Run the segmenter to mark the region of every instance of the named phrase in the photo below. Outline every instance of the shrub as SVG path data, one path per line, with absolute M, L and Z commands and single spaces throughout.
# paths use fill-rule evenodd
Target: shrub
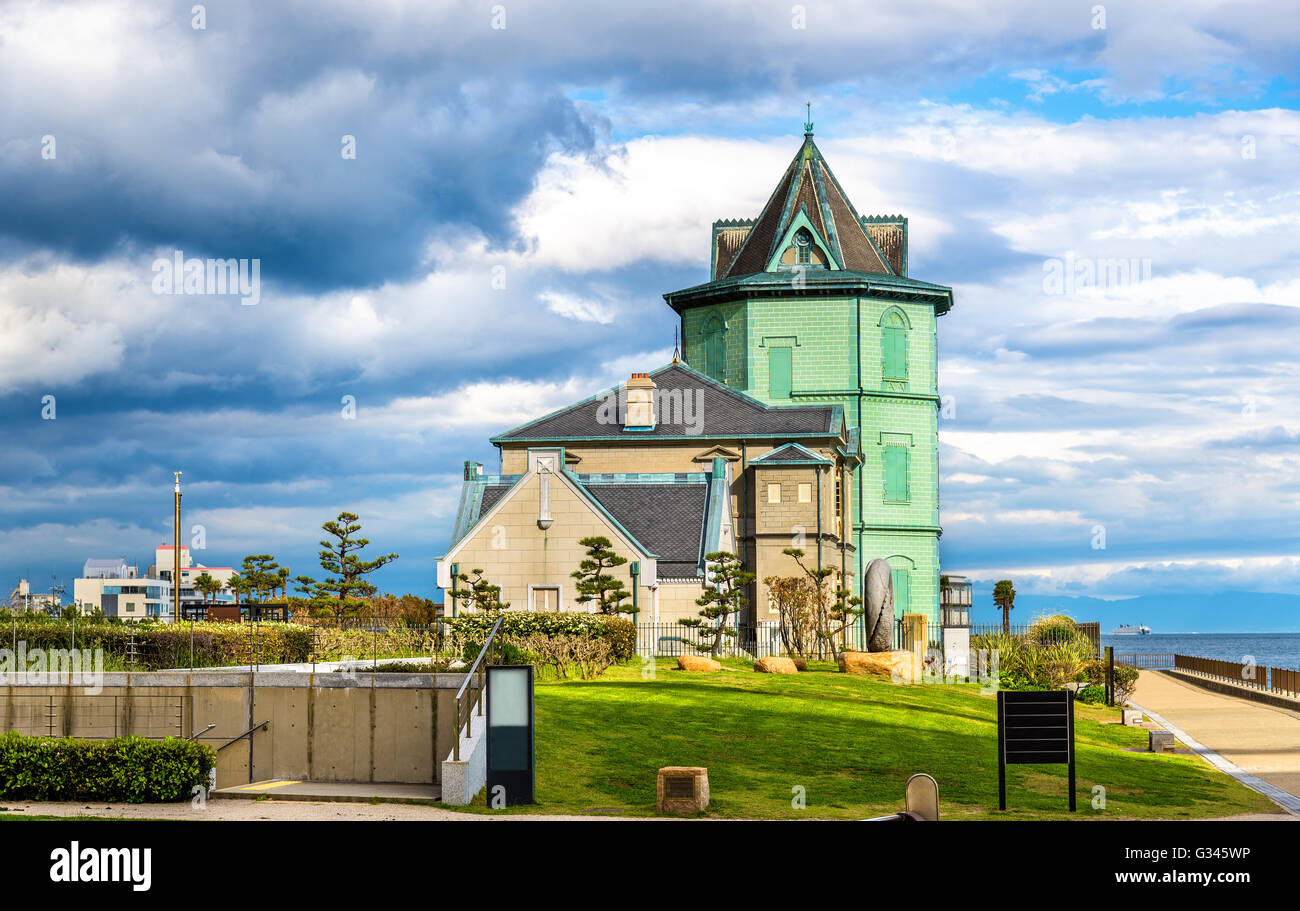
M 1105 686 L 1100 684 L 1091 684 L 1081 688 L 1076 693 L 1076 700 L 1090 704 L 1102 704 L 1105 700 Z
M 136 669 L 143 670 L 189 667 L 191 662 L 191 626 L 188 622 L 162 624 L 145 621 L 134 625 L 99 622 L 77 622 L 75 629 L 75 644 L 78 649 L 102 648 L 109 658 L 125 659 L 134 628 L 136 650 Z M 193 666 L 204 667 L 237 665 L 248 662 L 250 633 L 247 625 L 196 621 L 192 626 Z M 257 631 L 257 650 L 259 663 L 292 663 L 306 661 L 312 650 L 313 632 L 310 628 L 287 623 L 261 623 Z M 21 618 L 9 626 L 8 635 L 26 643 L 28 649 L 71 649 L 73 645 L 73 625 L 70 621 Z
M 465 615 L 447 621 L 448 628 L 465 643 L 478 642 L 479 647 L 499 616 L 503 620 L 500 634 L 514 644 L 535 636 L 548 637 L 572 636 L 603 639 L 609 646 L 613 661 L 622 663 L 634 657 L 636 645 L 636 628 L 631 622 L 621 617 L 581 613 L 504 611 L 500 612 L 483 612 Z M 478 655 L 476 647 L 468 660 Z
M 1132 666 L 1116 664 L 1114 670 L 1115 699 L 1117 704 L 1125 704 L 1132 695 L 1139 675 L 1138 669 Z M 1106 663 L 1100 659 L 1089 662 L 1079 680 L 1093 686 L 1100 686 L 1104 689 L 1106 677 Z
M 1124 665 L 1116 665 L 1114 676 L 1114 685 L 1116 702 L 1125 705 L 1133 694 L 1140 671 L 1135 667 Z
M 1043 618 L 1035 622 L 1024 635 L 1010 635 L 1001 633 L 983 634 L 972 638 L 971 649 L 997 651 L 1000 687 L 1006 689 L 1061 689 L 1065 684 L 1087 679 L 1088 669 L 1095 660 L 1095 647 L 1089 638 L 1080 631 L 1076 623 L 1068 617 L 1056 616 Z
M 576 669 L 582 680 L 592 679 L 604 672 L 613 663 L 613 653 L 606 639 L 586 636 L 551 636 L 535 635 L 518 640 L 519 647 L 534 658 L 530 662 L 538 666 L 540 677 L 548 670 L 554 673 L 557 679 L 567 679 L 572 669 Z
M 335 673 L 423 673 L 427 674 L 453 671 L 450 665 L 453 659 L 442 657 L 430 662 L 398 661 L 375 665 L 364 661 L 357 661 L 351 668 L 336 668 Z M 455 668 L 457 672 L 466 668 Z
M 441 651 L 444 644 L 441 637 L 434 629 L 398 625 L 377 632 L 358 628 L 344 629 L 322 626 L 315 627 L 316 659 L 320 661 L 357 660 L 372 657 L 422 657 L 431 656 Z
M 778 611 L 780 635 L 783 648 L 789 655 L 807 656 L 813 653 L 818 642 L 815 604 L 817 596 L 816 584 L 805 576 L 768 576 L 763 580 Z
M 95 741 L 45 737 L 30 737 L 11 731 L 0 736 L 0 798 L 23 800 L 101 800 L 133 803 L 175 801 L 190 798 L 195 786 L 208 787 L 216 761 L 215 751 L 208 745 L 171 738 L 156 741 L 134 736 Z

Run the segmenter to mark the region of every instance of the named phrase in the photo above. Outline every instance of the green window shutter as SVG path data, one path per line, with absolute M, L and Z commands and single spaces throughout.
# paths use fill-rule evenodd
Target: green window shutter
M 908 500 L 907 458 L 908 454 L 905 447 L 894 445 L 886 445 L 883 450 L 884 476 L 884 496 L 887 501 L 904 501 Z
M 909 572 L 905 569 L 892 569 L 891 574 L 894 593 L 894 601 L 895 617 L 900 617 L 904 614 L 909 612 L 910 599 L 909 580 Z
M 716 316 L 709 321 L 705 331 L 705 373 L 719 382 L 725 382 L 725 362 L 726 358 L 725 343 L 725 331 L 722 323 Z
M 907 377 L 906 338 L 904 329 L 895 327 L 883 327 L 882 332 L 882 364 L 883 376 L 889 378 L 903 378 Z
M 792 389 L 792 347 L 775 347 L 769 349 L 769 396 L 774 399 L 785 399 L 790 398 Z

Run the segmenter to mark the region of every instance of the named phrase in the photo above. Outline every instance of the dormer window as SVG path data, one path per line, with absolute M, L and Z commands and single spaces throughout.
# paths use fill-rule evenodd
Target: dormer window
M 791 236 L 778 261 L 777 268 L 783 269 L 802 270 L 813 268 L 828 268 L 829 258 L 817 240 L 811 228 L 801 225 Z
M 807 265 L 811 264 L 812 237 L 810 232 L 806 229 L 800 229 L 796 234 L 794 238 L 794 242 L 796 253 L 796 264 L 801 265 Z

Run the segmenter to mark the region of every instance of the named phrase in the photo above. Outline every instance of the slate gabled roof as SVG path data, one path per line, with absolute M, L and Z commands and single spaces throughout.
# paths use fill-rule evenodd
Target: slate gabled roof
M 788 443 L 751 460 L 749 464 L 832 464 L 831 460 L 824 457 L 796 443 Z
M 510 477 L 501 483 L 490 483 L 484 485 L 479 512 L 479 516 L 491 509 L 495 504 L 513 485 L 517 477 Z
M 880 251 L 808 132 L 802 145 L 734 255 L 728 255 L 724 270 L 722 249 L 718 249 L 717 279 L 764 272 L 795 218 L 802 212 L 829 246 L 827 252 L 839 270 L 890 275 L 897 274 Z
M 659 390 L 681 391 L 683 401 L 689 397 L 691 414 L 677 415 L 678 420 L 671 422 L 672 415 L 659 414 L 656 426 L 652 430 L 630 432 L 601 418 L 609 413 L 609 397 L 617 394 L 617 387 L 494 437 L 492 443 L 535 440 L 540 441 L 559 441 L 596 438 L 605 439 L 656 438 L 694 436 L 700 439 L 722 437 L 839 435 L 841 416 L 838 406 L 820 405 L 780 407 L 770 406 L 734 390 L 679 362 L 668 365 L 650 373 Z M 682 417 L 695 418 L 694 410 L 696 400 L 702 401 L 699 434 Z
M 581 482 L 584 488 L 638 541 L 658 558 L 659 576 L 666 578 L 695 578 L 701 557 L 701 545 L 707 502 L 708 485 L 704 482 L 690 483 L 607 483 Z
M 659 578 L 678 579 L 696 579 L 700 575 L 703 556 L 710 544 L 706 539 L 706 528 L 709 522 L 711 485 L 723 483 L 702 472 L 676 473 L 577 474 L 566 471 L 565 475 L 574 482 L 648 554 L 656 557 Z M 451 542 L 452 547 L 459 543 L 481 520 L 523 477 L 519 475 L 474 475 L 465 479 L 461 495 L 461 504 Z M 712 508 L 716 511 L 726 507 L 724 498 Z

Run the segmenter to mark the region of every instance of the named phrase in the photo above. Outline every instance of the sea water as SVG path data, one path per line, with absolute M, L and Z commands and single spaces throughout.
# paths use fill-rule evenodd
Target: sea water
M 1178 654 L 1244 663 L 1250 658 L 1255 664 L 1273 667 L 1296 669 L 1300 668 L 1300 633 L 1218 633 L 1192 634 L 1153 634 L 1144 635 L 1120 635 L 1102 634 L 1101 647 L 1113 646 L 1117 656 L 1137 654 Z

